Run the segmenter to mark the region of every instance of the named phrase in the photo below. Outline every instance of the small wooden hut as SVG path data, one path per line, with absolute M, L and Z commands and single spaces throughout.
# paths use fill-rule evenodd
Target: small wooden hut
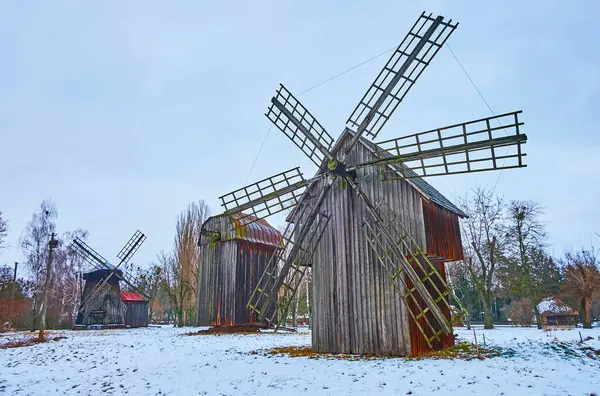
M 149 320 L 149 301 L 144 298 L 144 296 L 136 292 L 121 292 L 121 299 L 123 302 L 125 310 L 124 321 L 125 325 L 132 328 L 139 327 L 147 327 Z
M 85 282 L 84 290 L 82 296 L 82 302 L 87 302 L 83 308 L 78 313 L 76 320 L 76 326 L 82 326 L 99 325 L 115 327 L 124 326 L 124 305 L 121 299 L 121 292 L 118 277 L 114 275 L 110 276 L 112 272 L 110 269 L 99 269 L 84 274 L 83 278 Z M 107 278 L 109 279 L 102 285 L 98 291 L 93 293 L 93 290 Z M 117 275 L 122 276 L 122 270 L 116 270 Z
M 538 304 L 542 326 L 547 327 L 576 327 L 579 317 L 579 313 L 557 298 L 547 298 Z
M 231 215 L 220 215 L 209 218 L 202 226 L 199 244 L 201 249 L 198 273 L 197 305 L 198 309 L 197 322 L 198 326 L 219 326 L 256 323 L 256 315 L 245 307 L 248 301 L 275 250 L 282 234 L 271 226 L 266 220 L 238 213 Z
M 323 201 L 322 212 L 330 216 L 330 221 L 315 252 L 312 262 L 313 283 L 312 348 L 314 352 L 327 353 L 394 355 L 400 356 L 419 355 L 432 349 L 427 344 L 426 339 L 407 310 L 412 311 L 415 316 L 427 306 L 419 299 L 419 306 L 404 303 L 392 281 L 370 248 L 363 230 L 363 220 L 369 217 L 364 204 L 340 177 L 334 184 Z M 445 281 L 446 277 L 445 262 L 464 259 L 458 219 L 466 215 L 426 181 L 418 177 L 383 181 L 378 167 L 358 169 L 358 178 L 361 188 L 372 202 L 377 203 L 382 201 L 395 213 L 410 235 L 423 250 Z M 347 163 L 358 163 L 374 160 L 385 154 L 382 149 L 362 137 L 350 152 Z M 343 152 L 354 134 L 348 128 L 333 149 L 334 155 Z M 310 185 L 302 197 L 316 197 L 328 181 L 319 179 Z M 453 334 L 444 334 L 432 346 L 435 350 L 454 345 Z M 451 320 L 451 310 L 441 302 L 437 304 L 447 319 Z M 397 165 L 386 165 L 387 171 L 403 174 Z M 287 216 L 289 221 L 298 222 L 296 211 Z M 419 323 L 423 329 L 427 327 L 422 317 Z

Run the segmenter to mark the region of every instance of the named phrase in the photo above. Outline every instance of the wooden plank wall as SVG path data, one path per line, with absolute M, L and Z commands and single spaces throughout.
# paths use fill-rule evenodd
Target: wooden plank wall
M 113 276 L 104 284 L 99 292 L 95 294 L 86 306 L 83 317 L 78 319 L 76 324 L 88 325 L 95 324 L 124 324 L 124 317 L 123 304 L 121 297 L 120 287 L 117 279 Z M 83 295 L 83 300 L 87 299 L 93 289 L 103 279 L 88 279 L 85 283 Z M 99 318 L 95 315 L 88 315 L 93 310 L 106 310 L 106 314 L 103 318 Z
M 147 327 L 148 323 L 148 318 L 149 314 L 148 309 L 148 301 L 125 301 L 124 306 L 126 307 L 124 319 L 125 324 L 131 327 Z
M 362 203 L 344 181 L 338 179 L 325 200 L 322 209 L 333 217 L 315 253 L 313 268 L 313 289 L 314 297 L 312 343 L 314 351 L 319 352 L 398 355 L 408 355 L 411 351 L 409 326 L 407 309 L 394 289 L 389 277 L 366 244 L 361 228 L 361 223 L 366 214 Z M 382 182 L 377 174 L 363 179 L 371 169 L 359 170 L 360 186 L 374 202 L 386 196 L 386 201 L 401 217 L 402 221 L 420 245 L 425 248 L 425 236 L 421 195 L 404 180 Z M 371 159 L 372 155 L 364 146 L 358 145 L 349 157 L 349 163 Z M 321 184 L 313 187 L 319 189 Z
M 227 321 L 232 319 L 226 309 L 230 300 L 234 298 L 234 285 L 233 281 L 235 273 L 235 267 L 237 252 L 236 241 L 232 241 L 220 242 L 203 248 L 200 256 L 201 260 L 199 264 L 198 303 L 198 326 L 221 325 L 226 325 Z
M 456 214 L 432 202 L 423 199 L 423 210 L 425 223 L 427 252 L 428 256 L 443 258 L 448 261 L 456 261 L 464 259 L 459 224 L 459 219 Z
M 265 270 L 275 248 L 267 245 L 248 242 L 243 240 L 238 240 L 238 254 L 236 267 L 235 304 L 234 317 L 233 321 L 237 324 L 246 323 L 253 323 L 257 320 L 255 312 L 248 309 L 246 307 L 252 293 L 256 287 L 260 278 Z M 278 308 L 274 304 L 271 309 L 267 312 L 268 318 Z
M 203 227 L 210 230 L 217 230 L 221 232 L 223 241 L 210 244 L 203 240 L 200 254 L 197 301 L 198 311 L 197 325 L 202 326 L 227 325 L 254 322 L 255 318 L 246 307 L 247 302 L 266 266 L 274 248 L 269 246 L 238 239 L 237 233 L 232 232 L 233 222 L 226 216 L 210 218 Z

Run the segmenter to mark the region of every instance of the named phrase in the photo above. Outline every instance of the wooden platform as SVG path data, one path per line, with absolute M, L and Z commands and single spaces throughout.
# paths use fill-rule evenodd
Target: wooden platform
M 72 330 L 102 330 L 115 329 L 119 329 L 130 328 L 124 324 L 111 324 L 107 325 L 98 324 L 94 325 L 75 325 Z

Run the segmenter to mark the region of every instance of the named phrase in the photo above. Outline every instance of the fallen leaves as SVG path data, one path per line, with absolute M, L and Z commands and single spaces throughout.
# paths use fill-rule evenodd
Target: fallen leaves
M 22 347 L 31 346 L 37 344 L 65 339 L 68 338 L 64 336 L 48 337 L 43 338 L 45 339 L 40 340 L 37 335 L 27 339 L 23 339 L 6 343 L 0 345 L 0 349 L 18 348 Z

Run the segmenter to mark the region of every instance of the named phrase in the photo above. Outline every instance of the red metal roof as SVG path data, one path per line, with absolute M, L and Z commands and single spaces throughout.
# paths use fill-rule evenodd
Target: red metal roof
M 235 231 L 237 235 L 237 238 L 246 240 L 252 242 L 264 244 L 276 247 L 280 241 L 281 233 L 273 227 L 264 219 L 258 219 L 254 216 L 240 213 L 231 214 L 231 218 L 235 225 Z
M 144 297 L 140 294 L 135 292 L 121 292 L 121 299 L 124 301 L 145 301 Z

